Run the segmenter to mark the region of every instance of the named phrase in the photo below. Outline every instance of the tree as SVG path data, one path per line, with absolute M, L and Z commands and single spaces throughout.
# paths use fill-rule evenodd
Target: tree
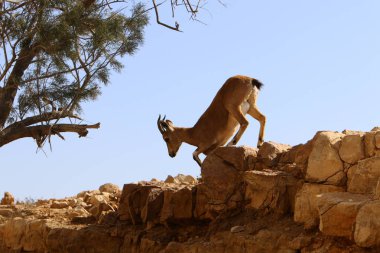
M 119 71 L 122 67 L 119 58 L 127 54 L 133 54 L 143 40 L 143 30 L 149 21 L 143 5 L 139 3 L 132 5 L 130 13 L 116 11 L 112 8 L 125 2 L 120 0 L 84 1 L 62 0 L 58 1 L 44 0 L 25 0 L 27 1 L 0 2 L 0 115 L 0 146 L 21 138 L 30 137 L 35 139 L 38 147 L 42 147 L 51 135 L 57 135 L 63 139 L 62 132 L 73 132 L 78 133 L 80 137 L 86 136 L 89 128 L 99 128 L 100 124 L 87 125 L 81 123 L 80 114 L 82 102 L 96 99 L 100 93 L 101 86 L 108 84 L 111 70 Z
M 160 21 L 158 7 L 165 2 L 158 3 L 152 0 L 152 8 L 146 8 L 142 3 L 125 0 L 62 0 L 58 1 L 44 0 L 0 0 L 0 147 L 18 139 L 28 137 L 34 138 L 39 148 L 49 142 L 52 135 L 56 135 L 63 139 L 62 132 L 73 132 L 84 138 L 88 133 L 88 129 L 100 128 L 100 123 L 90 125 L 82 123 L 80 116 L 81 104 L 86 101 L 94 100 L 100 95 L 102 86 L 109 84 L 110 71 L 120 71 L 123 67 L 120 61 L 120 57 L 133 54 L 143 41 L 143 31 L 148 22 L 148 10 L 154 10 L 157 23 L 171 29 L 180 31 L 178 23 L 173 26 Z M 193 4 L 188 0 L 170 0 L 173 18 L 175 8 L 181 7 L 186 9 L 192 19 L 195 19 L 201 0 Z

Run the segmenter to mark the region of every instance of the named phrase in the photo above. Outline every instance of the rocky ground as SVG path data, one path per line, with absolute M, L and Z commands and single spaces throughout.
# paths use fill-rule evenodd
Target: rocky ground
M 259 149 L 248 147 L 221 147 L 207 157 L 202 166 L 200 179 L 182 175 L 174 177 L 169 176 L 165 181 L 154 180 L 124 185 L 123 190 L 112 184 L 102 185 L 98 190 L 81 192 L 76 196 L 63 199 L 39 200 L 34 203 L 14 203 L 14 197 L 9 193 L 5 194 L 0 206 L 0 253 L 30 252 L 41 253 L 135 253 L 139 252 L 176 253 L 180 252 L 189 253 L 314 252 L 380 252 L 380 128 L 375 128 L 369 132 L 346 131 L 339 132 L 319 132 L 307 144 L 292 146 L 268 142 Z

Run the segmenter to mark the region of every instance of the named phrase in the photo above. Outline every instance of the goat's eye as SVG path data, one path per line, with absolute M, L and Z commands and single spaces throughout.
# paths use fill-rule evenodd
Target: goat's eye
M 169 141 L 169 138 L 164 138 L 164 141 L 167 142 Z

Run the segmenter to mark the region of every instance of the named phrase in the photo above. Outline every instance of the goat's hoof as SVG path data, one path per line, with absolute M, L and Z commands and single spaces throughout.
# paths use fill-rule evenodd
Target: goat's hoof
M 233 140 L 231 141 L 226 145 L 230 147 L 231 146 L 235 146 L 236 145 L 236 141 Z

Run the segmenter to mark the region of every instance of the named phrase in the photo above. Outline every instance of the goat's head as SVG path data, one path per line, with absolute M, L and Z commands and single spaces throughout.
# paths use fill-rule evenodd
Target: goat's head
M 177 136 L 174 125 L 173 124 L 170 120 L 165 120 L 166 116 L 162 119 L 160 114 L 159 117 L 157 121 L 157 125 L 159 130 L 162 135 L 163 138 L 167 145 L 168 151 L 170 157 L 175 157 L 182 143 L 182 140 Z

